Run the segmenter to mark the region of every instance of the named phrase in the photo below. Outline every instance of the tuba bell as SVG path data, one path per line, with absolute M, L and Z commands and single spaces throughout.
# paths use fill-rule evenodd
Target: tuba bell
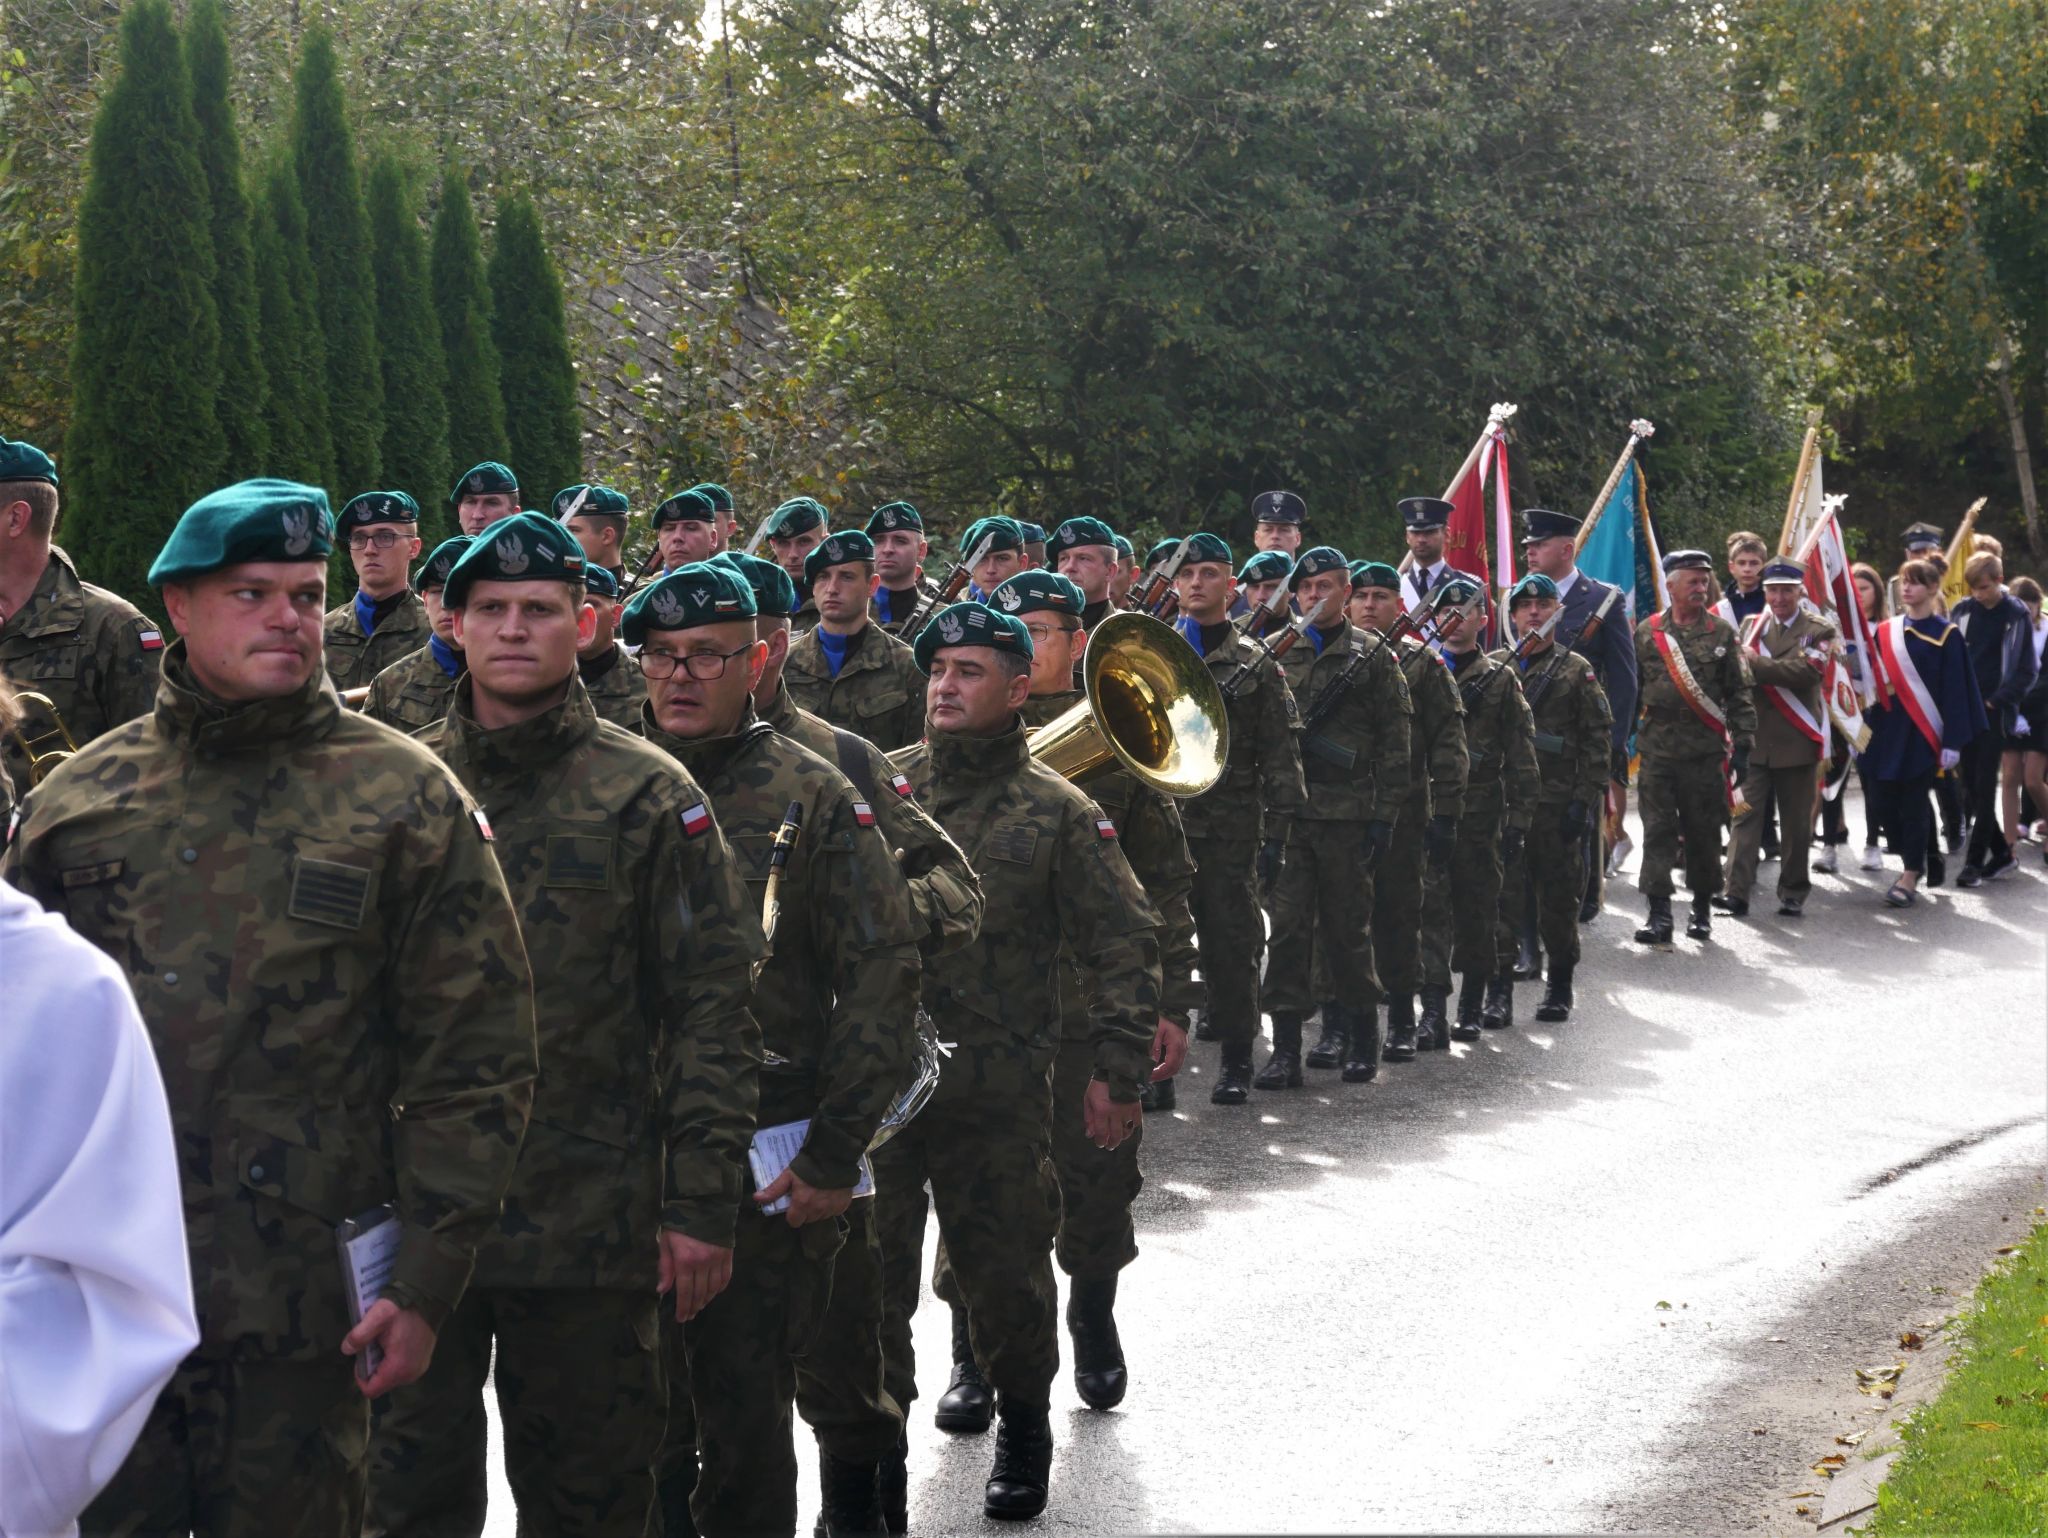
M 23 709 L 23 723 L 17 725 L 12 734 L 27 760 L 27 772 L 31 786 L 39 785 L 57 766 L 74 755 L 78 748 L 56 704 L 44 693 L 19 689 L 14 696 Z M 51 724 L 48 728 L 32 733 L 26 723 L 28 707 L 38 708 L 48 716 Z
M 1081 668 L 1085 698 L 1029 735 L 1031 756 L 1074 783 L 1082 785 L 1120 766 L 1151 789 L 1180 799 L 1201 795 L 1220 779 L 1229 751 L 1228 719 L 1222 693 L 1204 661 L 1171 626 L 1140 612 L 1111 613 L 1089 634 Z

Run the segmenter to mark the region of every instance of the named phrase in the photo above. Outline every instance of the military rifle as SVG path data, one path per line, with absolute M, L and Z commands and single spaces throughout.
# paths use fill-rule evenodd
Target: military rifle
M 914 642 L 926 623 L 942 608 L 954 602 L 970 581 L 973 570 L 988 556 L 996 535 L 992 532 L 986 535 L 966 558 L 951 567 L 944 584 L 922 598 L 902 627 L 900 637 L 907 645 Z

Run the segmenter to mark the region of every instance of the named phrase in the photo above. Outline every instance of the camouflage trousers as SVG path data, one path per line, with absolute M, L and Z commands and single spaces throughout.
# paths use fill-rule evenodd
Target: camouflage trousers
M 1258 1035 L 1260 1024 L 1260 968 L 1265 948 L 1265 934 L 1255 873 L 1257 843 L 1248 839 L 1189 838 L 1188 845 L 1196 867 L 1190 898 L 1207 998 L 1208 1021 L 1221 1042 L 1250 1042 Z
M 1503 878 L 1501 843 L 1505 802 L 1499 786 L 1469 788 L 1448 870 L 1426 867 L 1419 939 L 1422 986 L 1450 990 L 1453 972 L 1490 979 L 1501 969 L 1497 933 L 1497 915 Z
M 1675 892 L 1673 873 L 1679 857 L 1679 841 L 1683 837 L 1687 889 L 1696 897 L 1708 897 L 1721 890 L 1722 832 L 1727 827 L 1729 811 L 1723 760 L 1712 756 L 1654 760 L 1645 754 L 1638 778 L 1638 805 L 1645 833 L 1639 888 L 1647 897 L 1668 898 Z
M 201 1352 L 186 1358 L 160 1395 L 126 1461 L 79 1521 L 85 1535 L 198 1535 L 202 1538 L 359 1538 L 362 1528 L 369 1407 L 354 1384 L 353 1362 L 338 1355 L 318 1363 L 234 1359 Z
M 1375 970 L 1372 919 L 1376 876 L 1363 822 L 1297 820 L 1292 827 L 1274 902 L 1274 929 L 1266 992 L 1270 1008 L 1276 1013 L 1311 1014 L 1325 996 L 1337 997 L 1359 1009 L 1376 1005 L 1382 997 L 1381 982 Z M 1320 978 L 1316 969 L 1319 958 L 1325 970 Z
M 822 1448 L 847 1461 L 868 1463 L 894 1449 L 903 1429 L 903 1410 L 885 1390 L 881 1335 L 884 1313 L 881 1251 L 873 1198 L 854 1201 L 848 1209 L 846 1241 L 834 1261 L 828 1306 L 810 1351 L 798 1363 L 795 1406 Z
M 1373 875 L 1372 949 L 1383 994 L 1388 996 L 1413 995 L 1420 984 L 1420 931 L 1424 884 L 1424 831 L 1427 821 L 1426 802 L 1411 799 L 1396 821 L 1390 846 L 1381 856 Z
M 1562 830 L 1563 806 L 1542 803 L 1534 809 L 1521 858 L 1508 867 L 1501 900 L 1497 936 L 1500 974 L 1510 971 L 1524 925 L 1533 927 L 1547 960 L 1576 964 L 1580 956 L 1578 918 L 1584 891 L 1585 838 L 1579 831 L 1568 835 Z
M 1775 801 L 1781 824 L 1780 865 L 1776 891 L 1779 899 L 1805 899 L 1811 890 L 1810 863 L 1814 809 L 1822 766 L 1817 763 L 1783 767 L 1749 766 L 1741 791 L 1749 808 L 1734 820 L 1726 891 L 1731 898 L 1748 899 L 1754 884 L 1768 808 Z
M 873 1156 L 883 1268 L 885 1388 L 906 1409 L 917 1397 L 911 1324 L 918 1302 L 927 1210 L 936 1208 L 940 1236 L 951 1261 L 958 1293 L 966 1305 L 976 1359 L 1004 1401 L 1025 1408 L 1047 1409 L 1058 1366 L 1057 1295 L 1051 1259 L 1059 1216 L 1059 1189 L 1050 1154 L 1050 1051 L 1026 1041 L 963 1041 L 946 1061 L 933 1097 L 916 1119 Z M 942 1039 L 960 1029 L 937 1017 Z
M 378 1401 L 371 1440 L 370 1512 L 363 1538 L 475 1538 L 483 1530 L 486 1496 L 486 1381 L 493 1378 L 503 1432 L 505 1469 L 525 1532 L 641 1538 L 647 1528 L 665 1416 L 657 1325 L 657 1298 L 651 1286 L 644 1292 L 610 1288 L 471 1287 L 441 1330 L 431 1365 L 421 1380 Z

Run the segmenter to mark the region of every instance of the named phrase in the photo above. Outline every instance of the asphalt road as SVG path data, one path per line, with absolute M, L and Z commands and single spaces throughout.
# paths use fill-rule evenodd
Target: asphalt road
M 1878 902 L 1888 875 L 1819 876 L 1804 919 L 1718 920 L 1714 941 L 1653 954 L 1630 942 L 1644 907 L 1629 870 L 1586 935 L 1574 1021 L 1534 1025 L 1535 987 L 1519 988 L 1517 1027 L 1346 1087 L 1331 1072 L 1232 1110 L 1207 1104 L 1216 1048 L 1199 1046 L 1176 1113 L 1147 1125 L 1139 1261 L 1125 1273 L 1118 1310 L 1133 1386 L 1116 1413 L 1083 1410 L 1064 1376 L 1054 1395 L 1058 1453 L 1045 1532 L 1801 1530 L 1787 1501 L 1837 1423 L 1872 1407 L 1853 1393 L 1852 1365 L 1896 1357 L 1896 1331 L 1935 1322 L 2040 1202 L 2048 1108 L 2048 869 L 2029 845 L 2019 875 L 1972 892 L 1944 891 L 1900 915 Z M 911 1414 L 913 1532 L 1010 1531 L 979 1516 L 991 1439 L 946 1437 L 929 1420 L 948 1373 L 944 1310 L 928 1297 L 918 1319 L 920 1401 Z M 514 1531 L 502 1482 L 493 1493 L 492 1532 Z M 815 1507 L 806 1435 L 803 1526 Z

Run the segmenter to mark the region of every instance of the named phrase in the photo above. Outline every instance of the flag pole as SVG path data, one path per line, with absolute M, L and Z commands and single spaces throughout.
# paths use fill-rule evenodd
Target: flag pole
M 1972 536 L 1977 518 L 1989 498 L 1979 497 L 1968 509 L 1945 554 L 1945 559 L 1950 569 L 1954 569 L 1965 546 Z
M 1626 468 L 1631 461 L 1640 442 L 1654 434 L 1654 426 L 1648 419 L 1635 419 L 1630 422 L 1630 438 L 1614 465 L 1593 503 L 1575 539 L 1575 557 L 1582 550 L 1605 510 Z
M 1512 403 L 1494 403 L 1490 408 L 1486 426 L 1449 482 L 1440 500 L 1451 501 L 1460 484 L 1473 470 L 1486 447 L 1508 420 L 1516 414 L 1518 407 Z M 1414 563 L 1411 551 L 1402 556 L 1398 569 L 1404 573 Z
M 1781 554 L 1789 554 L 1796 519 L 1816 453 L 1818 432 L 1822 417 L 1822 410 L 1817 407 L 1811 410 L 1799 460 L 1793 481 L 1779 544 Z
M 1838 518 L 1840 508 L 1847 500 L 1846 494 L 1832 494 L 1823 496 L 1823 515 L 1808 532 L 1798 551 L 1788 557 L 1803 568 L 1810 560 L 1829 524 Z

